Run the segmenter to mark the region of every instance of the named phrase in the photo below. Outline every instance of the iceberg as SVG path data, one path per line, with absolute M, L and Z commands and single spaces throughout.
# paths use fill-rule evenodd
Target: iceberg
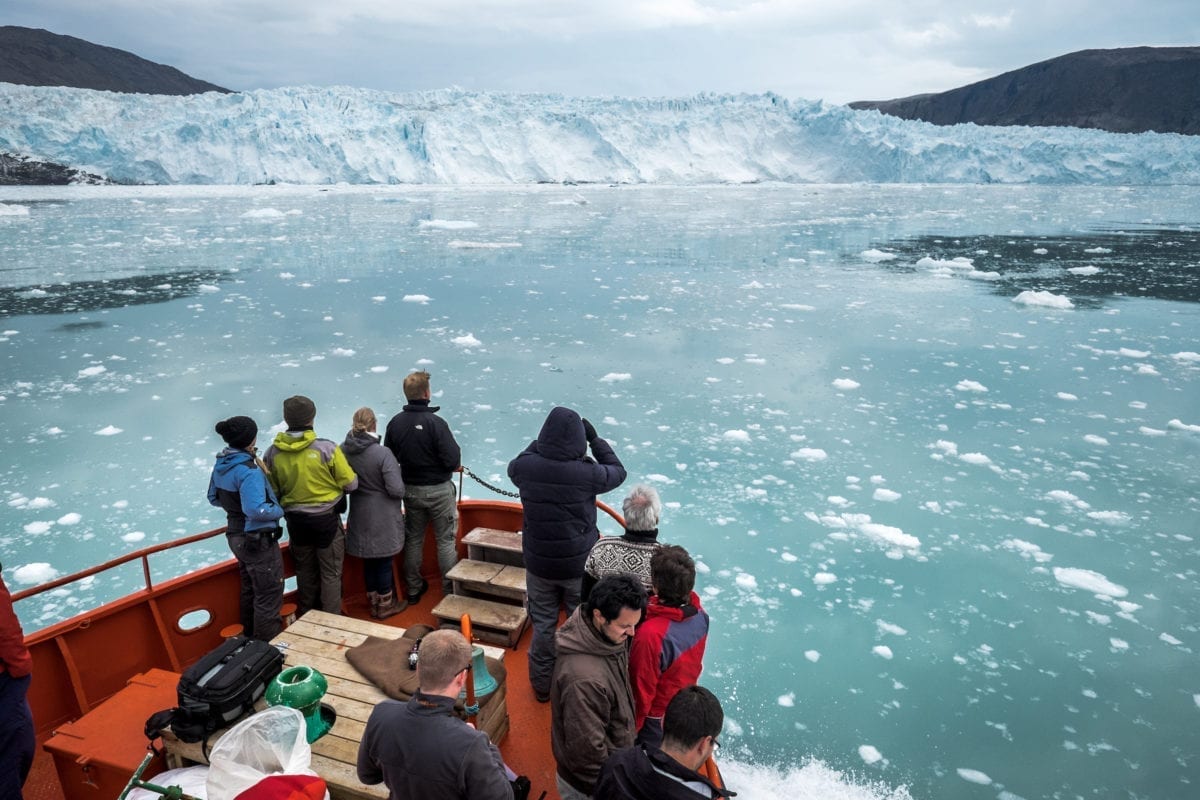
M 778 182 L 801 183 L 858 183 L 1200 184 L 1200 138 L 1174 134 L 1118 134 L 1071 128 L 936 126 L 817 101 L 791 100 L 772 94 L 702 95 L 671 100 L 472 92 L 456 89 L 406 93 L 339 87 L 295 87 L 230 94 L 159 96 L 0 83 L 0 151 L 66 165 L 122 183 L 173 184 L 410 184 L 651 183 L 680 184 Z

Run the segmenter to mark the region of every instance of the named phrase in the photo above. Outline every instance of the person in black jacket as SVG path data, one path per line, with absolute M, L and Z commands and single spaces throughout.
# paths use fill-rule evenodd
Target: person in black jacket
M 408 404 L 388 422 L 382 444 L 392 451 L 400 465 L 405 490 L 404 499 L 405 521 L 404 570 L 408 604 L 416 604 L 429 585 L 420 575 L 426 526 L 433 524 L 444 593 L 450 594 L 451 584 L 445 575 L 458 563 L 455 539 L 457 528 L 457 496 L 451 475 L 461 465 L 461 450 L 447 423 L 435 413 L 441 408 L 429 405 L 431 396 L 429 372 L 419 371 L 408 375 L 402 384 Z
M 724 715 L 719 700 L 708 689 L 695 685 L 680 690 L 668 706 L 663 722 L 663 747 L 636 745 L 613 752 L 603 765 L 591 800 L 715 800 L 737 794 L 718 786 L 698 771 L 720 746 L 716 737 L 722 729 Z
M 569 616 L 579 604 L 584 564 L 592 547 L 600 537 L 596 524 L 596 495 L 618 488 L 626 478 L 626 470 L 608 442 L 598 436 L 593 425 L 570 408 L 556 407 L 550 411 L 536 440 L 508 464 L 508 476 L 519 489 L 523 510 L 523 550 L 529 615 L 533 625 L 533 637 L 528 653 L 530 681 L 539 702 L 548 702 L 556 657 L 555 632 L 561 606 L 565 606 Z M 594 460 L 586 456 L 589 446 Z

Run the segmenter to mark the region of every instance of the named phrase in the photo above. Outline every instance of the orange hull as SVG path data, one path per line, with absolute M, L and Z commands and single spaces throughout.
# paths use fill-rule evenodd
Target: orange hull
M 150 557 L 155 553 L 224 534 L 221 528 L 176 542 L 152 547 L 50 584 L 14 595 L 15 602 L 132 560 L 141 560 L 146 578 L 146 588 L 26 636 L 34 661 L 34 678 L 28 693 L 40 742 L 126 687 L 131 677 L 155 668 L 178 673 L 221 642 L 220 629 L 238 621 L 239 575 L 233 559 L 155 584 L 150 577 Z M 528 632 L 507 657 L 507 702 L 512 734 L 499 744 L 509 766 L 532 779 L 534 798 L 546 790 L 555 797 L 554 763 L 550 748 L 550 707 L 536 702 L 529 684 L 527 662 L 522 651 L 528 643 Z M 465 500 L 460 502 L 459 538 L 477 526 L 518 531 L 523 521 L 520 504 L 505 501 Z M 64 793 L 63 785 L 79 785 L 79 776 L 69 774 L 60 781 L 51 758 L 41 749 L 25 791 L 26 800 L 62 800 L 79 794 L 73 789 Z M 347 555 L 344 570 L 344 614 L 369 619 L 369 608 L 363 587 L 361 561 Z M 384 623 L 398 627 L 438 623 L 430 612 L 441 598 L 440 580 L 430 579 L 430 591 L 415 605 Z M 435 547 L 426 546 L 423 572 L 429 579 L 438 575 Z M 198 611 L 207 612 L 208 622 L 188 630 L 179 625 L 181 618 Z M 140 731 L 147 715 L 134 708 L 122 729 Z M 286 543 L 284 547 L 285 574 L 294 574 Z M 85 763 L 60 766 L 57 771 L 89 768 Z M 107 743 L 130 749 L 127 735 L 123 741 Z M 102 795 L 97 787 L 96 800 L 116 800 Z M 104 761 L 104 753 L 95 753 L 93 761 Z

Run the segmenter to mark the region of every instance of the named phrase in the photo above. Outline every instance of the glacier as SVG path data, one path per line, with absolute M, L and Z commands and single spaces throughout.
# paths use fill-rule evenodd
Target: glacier
M 0 83 L 0 151 L 73 167 L 123 184 L 348 184 L 709 183 L 860 183 L 1200 184 L 1200 138 L 1174 134 L 1118 134 L 1070 128 L 938 126 L 817 101 L 791 100 L 772 94 L 702 95 L 676 99 L 635 99 L 470 92 L 457 89 L 401 93 L 343 87 L 297 87 L 229 94 L 158 96 Z

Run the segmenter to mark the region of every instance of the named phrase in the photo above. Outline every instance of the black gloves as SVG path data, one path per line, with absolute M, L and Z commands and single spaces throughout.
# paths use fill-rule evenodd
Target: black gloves
M 593 425 L 585 418 L 581 418 L 584 430 L 586 441 L 590 444 L 598 435 Z

